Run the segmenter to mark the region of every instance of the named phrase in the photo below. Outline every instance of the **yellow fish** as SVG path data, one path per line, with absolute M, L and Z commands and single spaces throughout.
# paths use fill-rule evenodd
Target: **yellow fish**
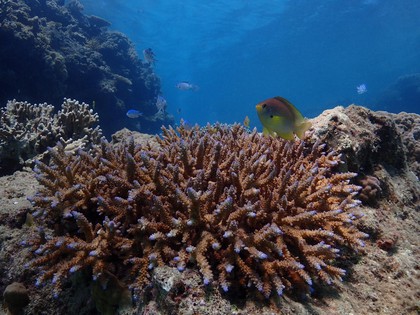
M 243 122 L 243 125 L 248 128 L 249 128 L 250 124 L 250 120 L 248 116 L 246 116 Z
M 266 134 L 276 135 L 288 140 L 294 140 L 294 133 L 301 139 L 303 139 L 305 132 L 311 127 L 311 123 L 305 119 L 299 111 L 289 101 L 282 97 L 277 96 L 266 100 L 256 105 L 257 114 L 263 126 L 263 133 Z

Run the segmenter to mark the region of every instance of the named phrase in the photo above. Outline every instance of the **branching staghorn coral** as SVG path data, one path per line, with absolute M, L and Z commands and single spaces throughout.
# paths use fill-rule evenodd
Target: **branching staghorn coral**
M 7 173 L 7 168 L 13 168 L 12 172 L 28 160 L 39 154 L 45 152 L 48 146 L 53 146 L 60 140 L 66 143 L 68 150 L 74 149 L 75 145 L 83 147 L 87 144 L 94 143 L 99 143 L 102 136 L 102 132 L 98 125 L 98 116 L 87 104 L 68 99 L 65 99 L 58 113 L 54 114 L 54 107 L 45 103 L 33 105 L 27 102 L 23 102 L 14 100 L 7 103 L 6 107 L 0 109 L 0 173 Z
M 232 288 L 255 288 L 268 298 L 275 292 L 280 296 L 284 290 L 298 289 L 309 290 L 315 281 L 330 284 L 344 276 L 346 271 L 336 266 L 342 248 L 349 248 L 356 251 L 364 246 L 363 239 L 368 236 L 354 227 L 360 202 L 355 199 L 360 187 L 349 183 L 356 174 L 334 172 L 341 157 L 333 151 L 325 152 L 322 144 L 316 143 L 312 146 L 300 141 L 294 143 L 276 138 L 263 136 L 254 131 L 249 133 L 239 125 L 209 125 L 204 128 L 195 127 L 190 130 L 180 127 L 176 130 L 163 128 L 163 136 L 157 139 L 159 146 L 136 146 L 132 140 L 115 148 L 104 142 L 90 154 L 80 150 L 76 156 L 66 153 L 62 145 L 49 149 L 52 156 L 50 166 L 37 162 L 37 178 L 45 188 L 30 200 L 36 206 L 34 216 L 55 229 L 52 237 L 39 237 L 28 241 L 37 256 L 30 264 L 40 268 L 39 285 L 51 278 L 58 294 L 62 280 L 79 269 L 91 270 L 93 279 L 105 284 L 110 277 L 116 277 L 136 289 L 142 289 L 149 281 L 149 273 L 155 266 L 170 265 L 182 271 L 186 268 L 198 268 L 206 285 L 219 285 L 225 292 Z

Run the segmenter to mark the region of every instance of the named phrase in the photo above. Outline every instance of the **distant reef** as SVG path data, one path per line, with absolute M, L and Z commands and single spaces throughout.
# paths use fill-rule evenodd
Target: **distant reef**
M 78 0 L 68 2 L 56 0 L 1 0 L 0 8 L 0 62 L 2 66 L 0 70 L 0 106 L 5 106 L 8 100 L 26 101 L 32 103 L 49 103 L 58 108 L 65 97 L 77 99 L 94 105 L 106 136 L 124 127 L 129 127 L 149 133 L 157 132 L 161 125 L 170 123 L 172 119 L 166 112 L 157 114 L 156 101 L 160 91 L 160 80 L 149 64 L 141 61 L 132 43 L 123 33 L 107 30 L 111 23 L 99 17 L 84 14 L 82 5 Z M 144 116 L 134 121 L 125 116 L 126 111 L 131 108 L 142 110 Z
M 377 103 L 378 108 L 383 108 L 392 112 L 407 111 L 418 111 L 419 106 L 420 102 L 420 73 L 412 73 L 398 77 L 396 81 L 385 90 L 380 97 Z

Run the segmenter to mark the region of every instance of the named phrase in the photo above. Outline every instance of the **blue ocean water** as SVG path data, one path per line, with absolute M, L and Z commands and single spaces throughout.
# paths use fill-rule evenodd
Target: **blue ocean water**
M 190 123 L 225 122 L 242 122 L 245 116 L 249 116 L 252 126 L 260 126 L 255 110 L 255 104 L 267 98 L 279 95 L 287 98 L 307 117 L 315 117 L 324 110 L 339 105 L 360 104 L 375 110 L 420 112 L 420 0 L 257 0 L 204 1 L 190 0 L 175 1 L 163 0 L 82 0 L 86 14 L 101 16 L 112 23 L 111 29 L 125 33 L 134 43 L 141 56 L 143 49 L 152 48 L 156 56 L 155 71 L 161 79 L 162 92 L 168 103 L 168 112 L 174 115 L 177 122 L 181 117 Z M 187 81 L 201 87 L 198 91 L 179 91 L 175 86 L 179 81 Z M 357 86 L 365 84 L 367 91 L 362 94 L 357 94 Z M 408 83 L 400 81 L 403 76 L 409 77 Z M 136 107 L 141 110 L 141 103 Z

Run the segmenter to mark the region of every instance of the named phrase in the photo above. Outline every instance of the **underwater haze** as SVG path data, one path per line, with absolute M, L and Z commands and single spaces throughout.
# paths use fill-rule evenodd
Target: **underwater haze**
M 208 122 L 242 122 L 247 115 L 251 119 L 251 126 L 260 127 L 254 105 L 267 98 L 279 95 L 289 99 L 306 117 L 313 118 L 324 110 L 339 105 L 346 106 L 353 103 L 373 109 L 394 112 L 406 111 L 420 113 L 420 0 L 252 0 L 208 1 L 186 0 L 180 1 L 158 0 L 82 0 L 86 14 L 101 16 L 112 23 L 111 29 L 127 34 L 134 44 L 140 56 L 145 48 L 152 48 L 157 60 L 153 68 L 161 79 L 162 93 L 168 103 L 168 112 L 174 115 L 177 122 L 182 118 L 192 124 L 197 123 L 202 125 Z M 183 81 L 199 86 L 199 90 L 180 90 L 174 86 Z M 133 108 L 141 111 L 141 104 L 132 104 Z

